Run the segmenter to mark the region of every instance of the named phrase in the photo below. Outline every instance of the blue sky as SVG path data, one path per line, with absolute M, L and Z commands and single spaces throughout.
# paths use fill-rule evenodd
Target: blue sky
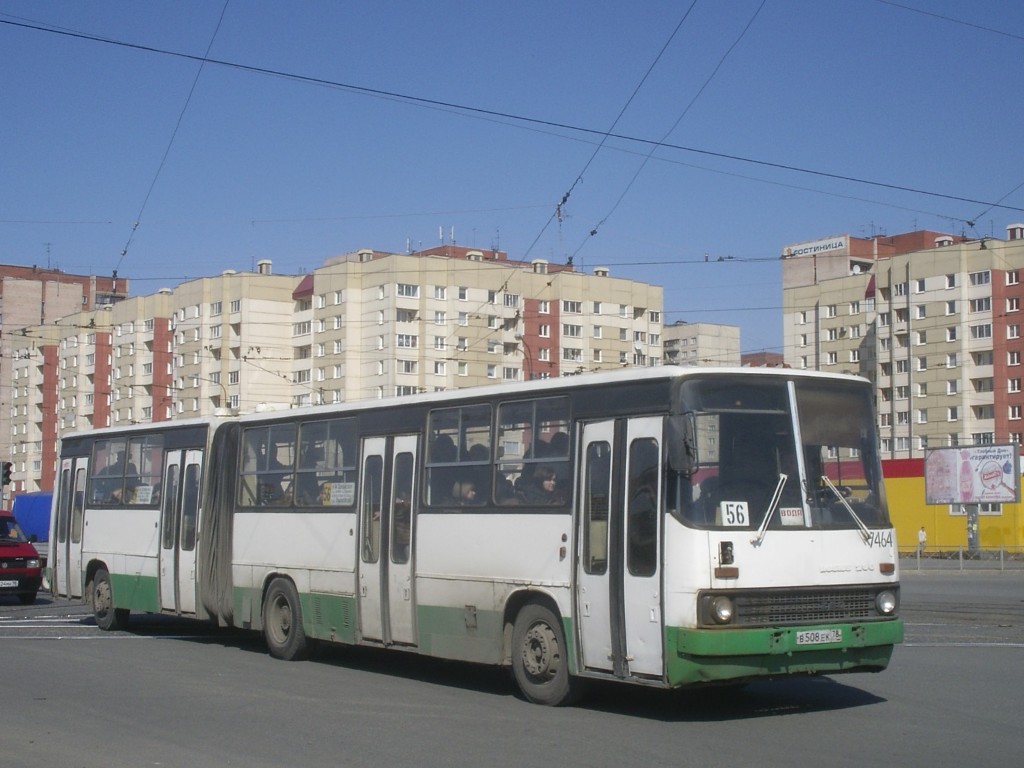
M 1024 82 L 1024 3 L 989 0 L 836 1 L 794 0 L 604 1 L 436 2 L 28 2 L 0 0 L 0 261 L 127 277 L 137 294 L 272 258 L 275 273 L 302 273 L 333 255 L 365 247 L 396 251 L 437 245 L 440 231 L 462 245 L 508 250 L 511 258 L 542 258 L 661 284 L 665 290 L 665 319 L 739 324 L 743 351 L 782 350 L 780 255 L 783 244 L 843 233 L 864 236 L 923 228 L 1003 238 L 1007 223 L 1024 220 L 1024 153 L 1020 147 Z M 555 206 L 569 192 L 559 222 Z

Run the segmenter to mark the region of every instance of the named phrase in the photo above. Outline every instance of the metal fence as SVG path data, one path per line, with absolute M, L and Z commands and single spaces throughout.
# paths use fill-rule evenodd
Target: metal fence
M 928 547 L 921 551 L 914 547 L 899 551 L 902 571 L 915 570 L 921 571 L 932 570 L 957 570 L 966 571 L 973 570 L 1024 571 L 1024 547 L 1001 547 L 994 549 L 971 549 L 961 546 L 947 548 L 939 547 L 932 548 Z

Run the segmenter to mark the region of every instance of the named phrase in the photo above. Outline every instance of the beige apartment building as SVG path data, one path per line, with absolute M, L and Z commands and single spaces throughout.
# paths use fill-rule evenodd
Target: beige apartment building
M 922 231 L 887 237 L 861 238 L 845 235 L 787 246 L 782 255 L 785 359 L 791 367 L 859 374 L 875 383 L 883 458 L 921 458 L 928 447 L 1019 442 L 1024 434 L 1021 356 L 1024 352 L 1021 308 L 1024 292 L 1019 276 L 1024 268 L 1024 224 L 1009 225 L 1006 239 L 969 239 L 944 233 Z
M 663 333 L 663 355 L 665 364 L 692 366 L 741 366 L 740 331 L 738 326 L 698 322 L 677 321 L 665 327 Z
M 411 254 L 361 250 L 335 257 L 306 276 L 274 275 L 267 260 L 253 273 L 229 271 L 100 308 L 72 313 L 49 325 L 32 325 L 11 340 L 18 362 L 12 375 L 21 394 L 9 417 L 19 456 L 14 492 L 52 489 L 58 436 L 69 431 L 205 415 L 224 407 L 241 413 L 584 373 L 618 367 L 661 365 L 663 356 L 662 288 L 611 275 L 603 267 L 586 274 L 546 261 L 516 262 L 500 251 L 486 251 L 450 245 Z

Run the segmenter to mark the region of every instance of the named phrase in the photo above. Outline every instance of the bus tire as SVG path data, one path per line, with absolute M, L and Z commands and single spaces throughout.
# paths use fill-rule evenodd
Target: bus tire
M 129 610 L 114 607 L 111 583 L 109 574 L 105 568 L 99 568 L 93 575 L 90 592 L 94 617 L 97 625 L 103 631 L 116 631 L 123 630 L 127 624 L 129 615 Z
M 561 623 L 556 615 L 545 606 L 535 603 L 528 603 L 519 612 L 513 624 L 511 662 L 514 678 L 523 695 L 531 702 L 548 706 L 559 706 L 574 703 L 580 692 L 579 681 L 570 676 L 568 666 L 567 648 Z
M 278 578 L 273 580 L 268 588 L 264 602 L 263 615 L 264 637 L 270 653 L 273 657 L 288 661 L 302 660 L 308 658 L 310 649 L 309 642 L 304 633 L 300 601 L 296 588 L 289 579 Z

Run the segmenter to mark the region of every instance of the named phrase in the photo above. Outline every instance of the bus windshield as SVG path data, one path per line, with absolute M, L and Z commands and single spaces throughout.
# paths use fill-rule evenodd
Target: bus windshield
M 681 410 L 689 427 L 671 432 L 670 440 L 687 443 L 670 449 L 670 455 L 691 457 L 683 466 L 672 466 L 667 474 L 669 509 L 684 523 L 703 528 L 737 528 L 754 530 L 857 529 L 889 527 L 875 434 L 870 388 L 855 381 L 808 379 L 737 380 L 712 376 L 690 379 L 681 386 Z

